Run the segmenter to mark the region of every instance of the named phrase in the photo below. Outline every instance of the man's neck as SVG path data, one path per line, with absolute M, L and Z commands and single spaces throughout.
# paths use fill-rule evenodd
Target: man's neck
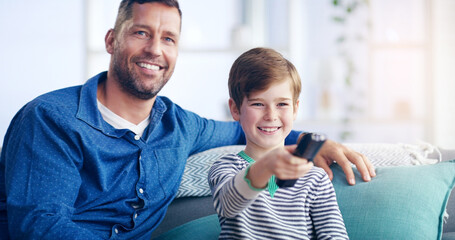
M 129 94 L 124 92 L 121 88 L 115 81 L 109 80 L 109 76 L 106 80 L 98 85 L 97 94 L 97 99 L 105 106 L 110 110 L 119 116 L 132 123 L 137 125 L 147 118 L 149 117 L 152 108 L 155 101 L 156 97 L 148 100 L 139 99 Z

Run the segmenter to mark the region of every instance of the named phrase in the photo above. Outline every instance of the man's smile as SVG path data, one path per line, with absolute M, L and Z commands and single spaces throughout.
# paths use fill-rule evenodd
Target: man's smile
M 163 68 L 159 66 L 154 64 L 151 64 L 143 62 L 138 62 L 137 64 L 139 67 L 154 71 L 158 71 L 162 69 Z

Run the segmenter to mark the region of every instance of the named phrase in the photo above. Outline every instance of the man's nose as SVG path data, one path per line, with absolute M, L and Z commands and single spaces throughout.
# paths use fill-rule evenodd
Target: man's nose
M 160 39 L 158 39 L 154 37 L 152 37 L 149 41 L 146 47 L 145 48 L 146 51 L 150 53 L 154 56 L 160 56 L 162 53 L 162 48 L 161 44 Z

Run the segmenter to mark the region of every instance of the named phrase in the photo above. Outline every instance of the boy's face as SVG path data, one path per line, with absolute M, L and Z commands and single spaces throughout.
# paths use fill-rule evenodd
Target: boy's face
M 249 97 L 245 97 L 239 111 L 235 105 L 234 101 L 230 99 L 230 109 L 234 120 L 239 121 L 246 135 L 248 148 L 253 148 L 263 150 L 270 150 L 284 145 L 284 140 L 293 128 L 293 122 L 297 114 L 298 100 L 294 107 L 293 98 L 293 94 L 291 90 L 291 79 L 272 85 L 266 90 L 252 93 Z

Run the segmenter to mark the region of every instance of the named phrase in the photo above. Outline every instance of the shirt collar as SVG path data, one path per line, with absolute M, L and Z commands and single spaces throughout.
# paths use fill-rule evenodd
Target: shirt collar
M 81 89 L 78 110 L 75 117 L 85 122 L 92 127 L 102 132 L 107 135 L 114 137 L 121 137 L 126 134 L 130 130 L 124 129 L 116 129 L 106 122 L 104 120 L 97 106 L 97 88 L 99 83 L 106 81 L 107 77 L 107 70 L 91 78 L 83 85 Z M 150 133 L 153 127 L 157 125 L 156 123 L 160 121 L 163 115 L 167 108 L 163 101 L 160 97 L 157 97 L 153 106 L 151 114 L 150 122 L 150 126 L 147 131 Z
M 275 193 L 278 189 L 279 187 L 276 183 L 276 179 L 275 175 L 272 175 L 268 182 L 267 188 L 268 188 L 271 198 L 273 198 Z M 238 154 L 240 157 L 247 161 L 250 165 L 255 163 L 255 160 L 248 156 L 243 150 L 238 153 Z

